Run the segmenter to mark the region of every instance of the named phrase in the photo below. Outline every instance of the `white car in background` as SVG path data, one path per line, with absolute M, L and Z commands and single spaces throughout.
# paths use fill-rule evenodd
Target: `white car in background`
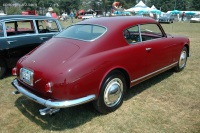
M 0 17 L 2 15 L 6 15 L 8 14 L 0 13 Z
M 82 16 L 82 20 L 93 18 L 94 18 L 94 15 L 92 14 L 86 14 Z
M 190 19 L 190 23 L 200 23 L 200 14 L 199 14 L 197 15 L 196 15 L 192 18 Z

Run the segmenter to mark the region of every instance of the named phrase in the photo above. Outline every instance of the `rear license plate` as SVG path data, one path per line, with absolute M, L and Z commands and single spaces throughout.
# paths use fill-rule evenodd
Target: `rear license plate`
M 25 68 L 21 68 L 20 71 L 20 79 L 26 83 L 32 86 L 33 86 L 33 75 L 34 75 L 33 71 Z

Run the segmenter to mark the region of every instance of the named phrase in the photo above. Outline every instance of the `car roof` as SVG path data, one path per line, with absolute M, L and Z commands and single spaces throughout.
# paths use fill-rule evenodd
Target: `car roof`
M 118 16 L 114 17 L 105 17 L 93 18 L 82 21 L 76 24 L 94 24 L 104 26 L 108 28 L 117 28 L 125 26 L 125 27 L 139 24 L 152 23 L 157 23 L 157 21 L 149 17 L 133 16 Z
M 45 16 L 41 16 L 31 15 L 5 15 L 0 17 L 0 21 L 3 20 L 17 19 L 53 19 L 55 18 Z

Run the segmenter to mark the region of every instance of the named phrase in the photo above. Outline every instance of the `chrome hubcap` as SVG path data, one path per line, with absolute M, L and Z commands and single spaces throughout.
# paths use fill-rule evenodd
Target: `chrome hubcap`
M 186 51 L 182 51 L 179 61 L 179 68 L 183 68 L 185 66 L 187 58 L 187 54 Z
M 106 106 L 111 107 L 112 107 L 118 104 L 121 99 L 123 92 L 123 85 L 122 81 L 118 78 L 114 78 L 116 79 L 112 79 L 108 84 L 106 87 L 104 94 L 104 101 L 106 105 Z

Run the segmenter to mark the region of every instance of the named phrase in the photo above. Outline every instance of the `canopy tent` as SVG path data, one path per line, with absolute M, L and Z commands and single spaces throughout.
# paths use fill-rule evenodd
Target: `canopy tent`
M 190 11 L 185 13 L 187 15 L 195 15 L 197 13 Z
M 150 9 L 150 12 L 154 14 L 161 14 L 161 11 L 159 10 L 153 5 Z
M 176 15 L 180 13 L 180 11 L 178 10 L 174 10 L 169 13 Z
M 149 13 L 150 8 L 147 6 L 141 1 L 133 7 L 126 10 L 125 11 L 135 12 L 140 14 L 143 13 L 141 14 L 148 13 Z
M 153 9 L 157 10 L 157 9 L 153 4 L 152 7 L 149 9 Z

